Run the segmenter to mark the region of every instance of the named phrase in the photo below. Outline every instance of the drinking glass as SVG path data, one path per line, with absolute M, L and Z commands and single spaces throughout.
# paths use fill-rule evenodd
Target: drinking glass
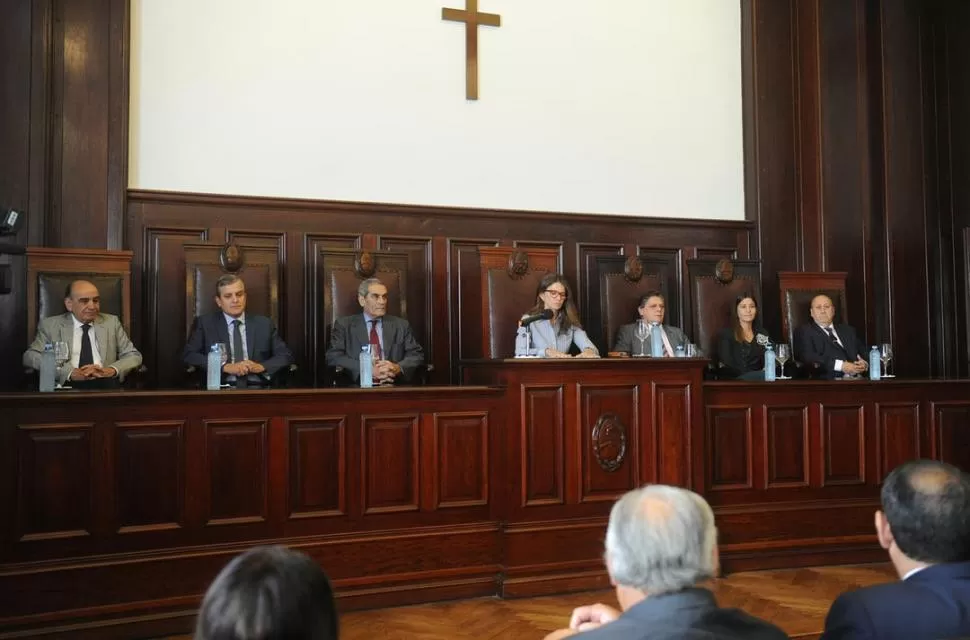
M 228 361 L 229 354 L 228 353 L 228 349 L 226 343 L 220 343 L 222 342 L 216 344 L 219 351 L 221 364 L 224 366 Z
M 692 358 L 697 357 L 697 348 L 695 344 L 688 342 L 686 346 L 686 358 Z
M 56 341 L 54 345 L 55 360 L 57 368 L 59 369 L 70 359 L 70 352 L 68 343 L 65 341 Z M 55 388 L 63 388 L 62 384 L 58 382 Z
M 887 343 L 882 343 L 880 349 L 880 359 L 883 365 L 883 372 L 881 377 L 886 378 L 892 378 L 896 376 L 888 374 L 888 366 L 893 357 L 893 350 L 891 344 Z
M 779 380 L 786 380 L 791 378 L 784 375 L 784 366 L 790 357 L 790 349 L 788 344 L 779 344 L 777 347 L 776 359 L 781 368 L 781 375 L 776 378 Z
M 645 340 L 650 334 L 650 330 L 647 324 L 642 320 L 637 322 L 636 332 L 636 336 L 640 344 L 639 353 L 634 355 L 641 357 L 645 356 L 644 347 Z

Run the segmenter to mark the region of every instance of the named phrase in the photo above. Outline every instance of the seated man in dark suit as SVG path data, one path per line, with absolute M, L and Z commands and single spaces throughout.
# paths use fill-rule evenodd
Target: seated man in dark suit
M 875 528 L 880 545 L 887 551 L 901 581 L 844 593 L 835 600 L 826 619 L 823 640 L 875 638 L 890 640 L 929 640 L 970 637 L 970 476 L 951 465 L 928 460 L 906 462 L 892 471 L 884 481 L 881 494 L 882 510 L 875 513 Z
M 800 327 L 795 331 L 794 342 L 795 359 L 808 367 L 812 375 L 829 379 L 861 375 L 868 370 L 866 345 L 859 340 L 855 330 L 847 324 L 834 325 L 835 308 L 830 298 L 826 295 L 817 295 L 812 299 L 810 311 L 813 322 Z
M 701 640 L 722 639 L 780 640 L 788 637 L 781 629 L 739 610 L 719 608 L 712 592 L 698 585 L 716 575 L 718 568 L 717 534 L 713 511 L 702 497 L 686 489 L 662 485 L 648 485 L 626 493 L 612 508 L 606 535 L 606 566 L 622 612 L 603 604 L 580 607 L 573 611 L 569 628 L 553 632 L 545 640 L 553 640 L 577 634 L 579 638 L 628 640 L 669 639 Z
M 67 312 L 61 315 L 45 318 L 40 322 L 33 342 L 23 356 L 23 366 L 39 371 L 45 344 L 49 343 L 66 342 L 68 349 L 68 360 L 55 372 L 56 381 L 62 384 L 69 382 L 75 388 L 107 388 L 118 387 L 128 373 L 138 368 L 142 361 L 142 356 L 132 343 L 117 316 L 100 312 L 100 297 L 98 289 L 93 283 L 83 280 L 76 280 L 67 286 L 64 302 Z
M 417 368 L 424 363 L 423 349 L 414 338 L 409 323 L 404 319 L 386 314 L 388 295 L 387 287 L 376 278 L 370 278 L 361 282 L 358 291 L 358 300 L 363 313 L 337 319 L 333 325 L 326 357 L 327 366 L 341 366 L 353 380 L 359 380 L 359 358 L 362 346 L 371 344 L 371 350 L 378 355 L 373 370 L 374 384 L 391 384 L 395 382 L 411 380 Z
M 689 341 L 683 330 L 677 327 L 663 324 L 665 313 L 665 298 L 660 291 L 653 290 L 645 293 L 640 299 L 638 306 L 638 313 L 642 321 L 649 326 L 659 326 L 662 331 L 661 335 L 663 344 L 664 356 L 670 357 L 675 356 L 677 347 L 682 347 L 686 348 Z M 618 331 L 614 347 L 610 353 L 616 355 L 626 354 L 635 355 L 649 355 L 651 351 L 650 334 L 642 344 L 636 337 L 637 322 L 622 325 Z
M 205 370 L 207 366 L 207 357 L 213 343 L 222 343 L 227 346 L 228 362 L 221 368 L 225 379 L 232 382 L 242 377 L 256 384 L 265 384 L 281 369 L 290 365 L 294 360 L 291 351 L 280 337 L 270 318 L 246 313 L 246 296 L 245 283 L 235 274 L 225 274 L 217 280 L 215 302 L 220 309 L 196 318 L 182 356 L 184 364 Z

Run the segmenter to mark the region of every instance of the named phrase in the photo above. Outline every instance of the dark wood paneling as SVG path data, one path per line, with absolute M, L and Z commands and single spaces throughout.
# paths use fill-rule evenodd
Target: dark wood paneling
M 695 467 L 691 454 L 691 442 L 693 438 L 691 396 L 690 384 L 684 383 L 658 383 L 653 383 L 655 415 L 653 420 L 658 438 L 658 470 L 660 482 L 680 486 L 689 486 L 693 485 L 692 471 Z
M 361 425 L 362 451 L 364 456 L 361 462 L 362 484 L 364 490 L 362 508 L 363 514 L 370 514 L 417 511 L 419 507 L 419 439 L 418 416 L 414 415 L 386 416 L 363 416 Z
M 708 407 L 706 424 L 708 460 L 706 465 L 709 475 L 707 483 L 707 490 L 714 491 L 728 490 L 741 488 L 750 489 L 754 486 L 752 474 L 753 463 L 752 456 L 752 425 L 750 408 Z
M 268 516 L 268 425 L 266 420 L 211 420 L 204 423 L 206 439 L 206 463 L 209 476 L 207 525 L 230 525 L 265 521 Z
M 880 480 L 895 467 L 909 459 L 922 457 L 923 452 L 920 443 L 920 433 L 921 429 L 918 403 L 878 403 L 875 408 L 877 415 L 876 425 L 880 448 L 879 465 L 875 476 Z
M 341 416 L 323 416 L 288 419 L 290 463 L 289 491 L 290 505 L 289 512 L 291 518 L 307 518 L 345 515 L 347 510 L 346 486 L 345 481 L 347 469 L 346 448 L 346 419 Z
M 933 405 L 934 449 L 934 457 L 953 464 L 966 471 L 970 472 L 970 423 L 970 404 L 961 403 L 957 405 Z
M 563 418 L 565 410 L 562 386 L 542 386 L 530 385 L 522 388 L 522 413 L 524 420 L 520 437 L 523 463 L 521 485 L 523 489 L 522 502 L 523 506 L 534 506 L 563 503 L 565 499 L 564 486 L 564 441 Z
M 18 433 L 17 445 L 18 457 L 17 535 L 21 541 L 62 539 L 71 537 L 88 536 L 95 532 L 93 507 L 95 486 L 93 462 L 94 452 L 93 423 L 63 423 L 59 424 L 22 424 L 17 427 Z M 11 508 L 6 517 L 13 516 Z
M 865 453 L 864 449 L 865 429 L 862 406 L 836 406 L 822 405 L 823 447 L 823 486 L 829 486 L 851 484 L 863 484 L 865 480 Z
M 786 407 L 770 406 L 766 408 L 765 434 L 766 472 L 765 487 L 770 488 L 805 487 L 809 485 L 809 435 L 808 412 L 807 407 Z
M 124 533 L 180 527 L 186 524 L 184 509 L 185 470 L 184 421 L 119 422 L 115 424 L 114 453 L 116 508 L 116 526 L 120 533 Z
M 639 388 L 634 385 L 614 385 L 606 386 L 579 384 L 579 393 L 581 412 L 581 440 L 579 444 L 581 464 L 582 484 L 579 502 L 614 501 L 625 492 L 637 486 L 638 470 L 635 452 L 639 450 L 638 436 L 640 432 L 639 417 Z
M 434 442 L 432 463 L 426 466 L 426 473 L 437 478 L 434 497 L 430 503 L 435 509 L 487 505 L 489 497 L 489 422 L 487 414 L 480 412 L 456 412 L 452 413 L 437 413 L 433 415 Z

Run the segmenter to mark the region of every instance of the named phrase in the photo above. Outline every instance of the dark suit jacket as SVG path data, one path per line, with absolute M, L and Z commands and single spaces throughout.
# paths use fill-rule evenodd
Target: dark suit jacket
M 326 353 L 326 363 L 330 366 L 340 366 L 348 372 L 354 380 L 359 379 L 359 356 L 363 345 L 369 344 L 369 331 L 362 313 L 338 318 L 332 328 L 329 346 Z M 398 364 L 403 369 L 399 379 L 406 381 L 412 379 L 416 369 L 424 363 L 423 349 L 413 336 L 409 323 L 402 318 L 386 315 L 382 319 L 382 330 L 384 359 Z
M 690 588 L 676 593 L 649 597 L 627 610 L 615 621 L 593 630 L 579 634 L 575 637 L 584 640 L 717 640 L 781 640 L 789 638 L 781 629 L 737 609 L 723 609 L 718 606 L 712 592 L 702 588 Z
M 855 331 L 851 326 L 844 324 L 834 325 L 835 330 L 845 349 L 840 349 L 822 329 L 814 321 L 801 326 L 796 330 L 794 342 L 794 352 L 795 360 L 807 366 L 810 372 L 825 378 L 841 377 L 841 372 L 835 371 L 835 360 L 854 362 L 860 356 L 867 361 L 868 351 L 865 344 L 860 341 Z
M 268 317 L 246 313 L 245 318 L 246 345 L 249 359 L 264 366 L 266 370 L 263 375 L 270 378 L 280 369 L 294 362 L 293 354 L 278 334 L 276 328 Z M 222 311 L 215 311 L 196 318 L 184 349 L 182 359 L 185 364 L 205 369 L 207 364 L 207 357 L 212 344 L 223 342 L 229 347 L 232 343 L 225 317 Z
M 866 588 L 841 594 L 834 602 L 826 619 L 823 640 L 877 639 L 894 640 L 933 640 L 970 637 L 970 562 L 930 566 L 905 580 Z
M 764 370 L 764 361 L 765 347 L 758 342 L 758 335 L 767 338 L 767 334 L 761 329 L 755 330 L 755 338 L 750 344 L 738 342 L 731 326 L 721 330 L 718 335 L 718 351 L 717 355 L 719 364 L 718 376 L 722 378 L 738 378 L 744 375 Z

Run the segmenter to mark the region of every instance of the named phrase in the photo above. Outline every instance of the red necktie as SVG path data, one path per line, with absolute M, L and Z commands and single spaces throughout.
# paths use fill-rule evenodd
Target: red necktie
M 371 346 L 371 352 L 376 355 L 377 359 L 383 359 L 382 351 L 377 331 L 377 324 L 378 320 L 371 320 L 371 327 L 369 335 L 369 342 Z

